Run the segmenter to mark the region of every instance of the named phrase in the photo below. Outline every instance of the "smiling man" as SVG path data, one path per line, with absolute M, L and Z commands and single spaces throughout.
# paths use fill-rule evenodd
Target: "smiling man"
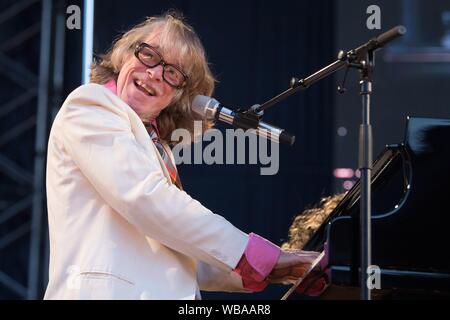
M 289 253 L 258 235 L 244 233 L 222 217 L 212 212 L 183 191 L 169 145 L 171 132 L 182 127 L 193 133 L 195 116 L 191 108 L 191 100 L 197 95 L 211 95 L 214 87 L 214 79 L 209 69 L 202 44 L 192 28 L 180 18 L 168 14 L 158 17 L 151 17 L 124 34 L 104 57 L 93 65 L 91 83 L 78 88 L 69 95 L 58 113 L 52 126 L 48 147 L 47 178 L 47 195 L 50 241 L 50 274 L 45 299 L 200 299 L 200 290 L 255 292 L 263 290 L 269 282 L 283 283 L 295 280 L 318 255 L 314 252 Z M 212 125 L 204 121 L 204 130 Z

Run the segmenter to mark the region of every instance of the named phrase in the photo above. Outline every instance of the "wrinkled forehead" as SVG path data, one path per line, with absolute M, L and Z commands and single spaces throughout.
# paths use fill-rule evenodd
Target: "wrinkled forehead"
M 189 50 L 187 43 L 180 38 L 180 37 L 173 33 L 164 32 L 164 30 L 155 30 L 145 37 L 144 42 L 156 48 L 163 57 L 166 62 L 172 64 L 178 65 L 186 72 L 188 72 L 189 60 L 187 53 Z

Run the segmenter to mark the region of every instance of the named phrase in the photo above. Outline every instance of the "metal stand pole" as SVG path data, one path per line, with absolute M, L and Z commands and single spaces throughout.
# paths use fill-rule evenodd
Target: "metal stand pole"
M 82 83 L 85 84 L 89 83 L 90 79 L 90 69 L 92 61 L 93 51 L 93 46 L 94 24 L 94 9 L 95 5 L 94 0 L 84 0 L 84 7 L 83 30 L 83 41 L 82 64 Z
M 34 175 L 34 186 L 32 210 L 31 236 L 30 239 L 30 252 L 28 270 L 28 286 L 27 299 L 37 299 L 38 295 L 39 279 L 39 268 L 41 241 L 41 229 L 44 201 L 45 162 L 46 148 L 46 138 L 48 111 L 49 77 L 49 70 L 50 66 L 52 21 L 51 17 L 52 11 L 52 0 L 44 0 L 42 4 L 42 23 L 40 55 L 39 78 L 38 103 L 37 112 L 35 156 Z
M 372 129 L 370 121 L 370 102 L 372 90 L 372 83 L 371 79 L 374 60 L 374 52 L 369 50 L 366 54 L 365 59 L 361 61 L 362 68 L 361 71 L 361 81 L 360 81 L 362 101 L 362 122 L 359 133 L 359 169 L 361 173 L 361 188 L 360 211 L 360 227 L 361 232 L 360 236 L 361 250 L 361 267 L 360 274 L 361 300 L 371 300 L 371 288 L 368 282 L 368 269 L 371 264 L 371 181 L 372 159 Z

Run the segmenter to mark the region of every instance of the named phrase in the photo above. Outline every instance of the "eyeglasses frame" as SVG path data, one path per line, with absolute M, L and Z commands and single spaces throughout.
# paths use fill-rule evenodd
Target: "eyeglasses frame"
M 179 66 L 172 64 L 167 63 L 163 58 L 162 54 L 160 54 L 158 50 L 152 46 L 144 42 L 140 42 L 142 43 L 137 44 L 135 48 L 134 53 L 135 57 L 145 66 L 149 68 L 154 68 L 158 66 L 158 65 L 162 65 L 163 67 L 163 71 L 162 76 L 164 81 L 168 84 L 176 89 L 181 89 L 185 86 L 188 79 L 189 78 L 185 72 L 183 72 Z M 161 60 L 156 64 L 154 65 L 149 65 L 145 63 L 140 59 L 139 55 L 140 51 L 145 47 L 148 48 L 155 52 Z M 182 85 L 175 85 L 171 83 L 166 79 L 164 73 L 165 75 L 166 66 L 170 66 L 176 69 L 176 70 L 180 72 L 184 79 L 181 84 Z

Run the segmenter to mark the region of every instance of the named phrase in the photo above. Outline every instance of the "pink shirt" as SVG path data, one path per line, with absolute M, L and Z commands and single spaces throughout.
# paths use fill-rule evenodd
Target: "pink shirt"
M 279 247 L 262 237 L 254 233 L 250 233 L 248 242 L 245 250 L 238 264 L 233 271 L 239 274 L 242 279 L 244 288 L 255 292 L 263 290 L 268 284 L 265 280 L 276 264 L 281 251 Z M 110 90 L 115 94 L 117 94 L 116 80 L 109 80 L 104 86 Z M 157 129 L 156 120 L 151 121 Z
M 234 271 L 241 275 L 244 288 L 257 292 L 263 290 L 268 284 L 265 280 L 266 278 L 271 272 L 278 260 L 281 250 L 279 247 L 266 239 L 254 233 L 250 233 L 248 242 L 244 253 Z

